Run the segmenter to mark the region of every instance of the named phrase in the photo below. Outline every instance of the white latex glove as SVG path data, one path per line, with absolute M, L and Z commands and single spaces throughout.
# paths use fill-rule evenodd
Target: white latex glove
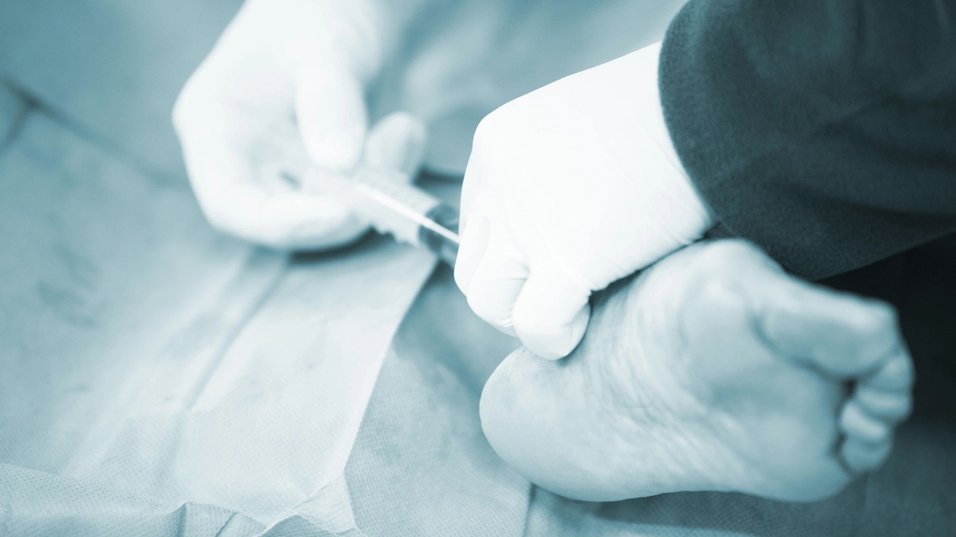
M 487 116 L 477 130 L 463 186 L 461 223 L 462 241 L 455 272 L 456 281 L 476 314 L 503 331 L 519 337 L 523 344 L 540 356 L 553 359 L 568 355 L 582 339 L 590 316 L 589 294 L 700 238 L 711 225 L 711 217 L 680 164 L 664 122 L 657 85 L 659 43 L 613 61 L 566 78 L 510 102 Z
M 332 197 L 302 194 L 292 177 L 300 177 L 312 163 L 330 173 L 347 173 L 359 163 L 367 138 L 366 88 L 377 75 L 383 62 L 384 52 L 422 0 L 248 0 L 223 34 L 214 49 L 189 80 L 174 107 L 173 120 L 183 148 L 185 161 L 194 191 L 207 218 L 219 230 L 275 248 L 326 248 L 349 242 L 365 232 L 366 225 L 353 217 L 344 204 Z M 379 145 L 379 155 L 366 155 L 365 159 L 382 160 L 411 174 L 421 161 L 425 136 L 423 124 L 406 114 L 387 116 L 373 131 L 389 142 Z

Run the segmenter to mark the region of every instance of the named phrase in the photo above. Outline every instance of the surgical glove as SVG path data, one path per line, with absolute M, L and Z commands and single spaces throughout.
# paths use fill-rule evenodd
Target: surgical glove
M 681 166 L 665 125 L 657 85 L 659 43 L 600 66 L 565 78 L 510 102 L 487 116 L 477 130 L 463 185 L 461 225 L 462 242 L 455 271 L 456 280 L 477 315 L 502 330 L 516 336 L 539 356 L 554 359 L 568 355 L 578 344 L 588 326 L 589 294 L 700 238 L 711 225 L 711 216 Z
M 365 224 L 353 217 L 347 207 L 334 197 L 303 193 L 297 181 L 312 164 L 329 173 L 346 174 L 357 165 L 366 143 L 368 114 L 365 99 L 366 89 L 381 68 L 383 53 L 422 0 L 399 0 L 386 3 L 375 0 L 248 0 L 223 34 L 213 50 L 188 81 L 176 102 L 172 118 L 183 148 L 184 158 L 193 189 L 208 220 L 219 230 L 268 246 L 285 249 L 333 247 L 353 240 L 366 230 Z M 390 139 L 387 159 L 406 173 L 412 173 L 422 159 L 425 126 L 410 116 L 402 114 L 384 119 L 378 131 Z

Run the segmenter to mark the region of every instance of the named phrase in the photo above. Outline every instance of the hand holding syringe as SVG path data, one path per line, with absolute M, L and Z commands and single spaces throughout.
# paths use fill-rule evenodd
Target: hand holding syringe
M 414 185 L 413 178 L 423 159 L 427 137 L 424 124 L 417 118 L 401 111 L 381 119 L 370 131 L 361 161 L 355 171 L 346 174 L 311 166 L 308 157 L 295 141 L 295 136 L 278 137 L 277 151 L 257 167 L 261 177 L 277 179 L 298 193 L 314 199 L 332 199 L 349 210 L 355 218 L 349 226 L 361 231 L 367 224 L 384 234 L 391 234 L 399 241 L 430 251 L 454 267 L 459 244 L 458 227 L 458 210 Z
M 300 185 L 304 192 L 320 192 L 334 195 L 352 209 L 360 219 L 364 220 L 379 232 L 393 235 L 398 241 L 429 250 L 454 267 L 460 241 L 458 233 L 458 210 L 417 187 L 400 172 L 372 166 L 363 166 L 349 177 L 327 174 L 317 177 L 318 173 L 314 169 L 307 172 Z

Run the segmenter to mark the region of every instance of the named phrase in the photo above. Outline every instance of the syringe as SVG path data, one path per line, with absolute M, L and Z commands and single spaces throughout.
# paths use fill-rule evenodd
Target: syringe
M 458 231 L 458 210 L 443 202 L 416 186 L 399 172 L 380 168 L 363 167 L 350 177 L 332 176 L 308 177 L 304 185 L 319 183 L 322 189 L 339 197 L 359 216 L 380 233 L 393 235 L 398 241 L 429 250 L 454 267 L 460 242 Z

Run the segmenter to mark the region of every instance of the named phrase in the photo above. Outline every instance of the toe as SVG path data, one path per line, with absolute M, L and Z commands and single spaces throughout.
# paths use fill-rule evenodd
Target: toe
M 911 360 L 902 341 L 899 337 L 883 357 L 875 363 L 876 369 L 856 379 L 854 392 L 843 408 L 838 424 L 845 437 L 845 441 L 841 447 L 841 459 L 848 470 L 858 473 L 876 470 L 887 458 L 892 448 L 892 438 L 894 427 L 908 416 L 912 406 L 911 391 L 915 376 Z M 894 326 L 893 334 L 899 334 Z
M 847 438 L 852 438 L 870 444 L 874 444 L 888 442 L 891 434 L 891 426 L 884 421 L 869 414 L 862 407 L 857 398 L 853 398 L 845 405 L 840 417 L 840 426 Z
M 880 365 L 876 371 L 858 380 L 852 397 L 844 413 L 859 413 L 884 424 L 889 428 L 903 421 L 909 414 L 912 404 L 912 388 L 915 378 L 912 361 L 904 346 L 900 343 Z
M 911 410 L 912 402 L 908 392 L 892 391 L 887 391 L 864 384 L 858 384 L 853 400 L 868 414 L 890 423 L 899 423 L 907 418 Z
M 860 380 L 862 384 L 871 388 L 888 392 L 904 393 L 908 394 L 915 381 L 915 373 L 911 359 L 904 346 L 901 343 L 873 374 Z
M 845 438 L 840 450 L 841 459 L 848 470 L 855 473 L 873 471 L 883 463 L 890 453 L 892 446 L 892 436 L 895 424 L 905 418 L 909 411 L 910 403 L 908 394 L 883 391 L 861 385 L 858 385 L 854 394 L 843 408 L 839 420 L 839 427 Z
M 789 356 L 826 375 L 840 379 L 855 379 L 875 373 L 893 354 L 893 349 L 901 348 L 901 339 L 894 309 L 885 304 L 832 291 L 780 274 L 781 281 L 767 287 L 768 291 L 756 299 L 759 325 L 768 343 L 784 356 Z
M 841 458 L 847 470 L 853 473 L 860 473 L 872 471 L 878 468 L 887 458 L 892 448 L 892 442 L 868 443 L 860 439 L 851 437 L 847 438 L 841 447 L 840 454 Z

